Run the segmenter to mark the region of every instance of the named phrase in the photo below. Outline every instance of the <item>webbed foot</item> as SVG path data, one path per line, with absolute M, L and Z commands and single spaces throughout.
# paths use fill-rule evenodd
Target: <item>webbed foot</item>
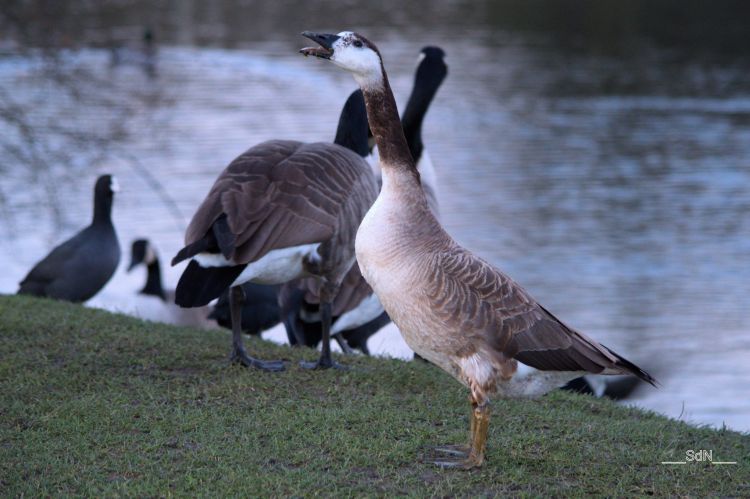
M 246 352 L 234 348 L 230 356 L 230 363 L 240 364 L 246 367 L 257 369 L 270 372 L 277 372 L 285 370 L 284 362 L 280 360 L 261 360 L 248 356 Z
M 346 370 L 350 367 L 341 364 L 329 358 L 328 361 L 322 358 L 318 360 L 313 362 L 301 361 L 299 366 L 304 369 L 317 370 L 328 369 L 332 368 L 335 369 Z

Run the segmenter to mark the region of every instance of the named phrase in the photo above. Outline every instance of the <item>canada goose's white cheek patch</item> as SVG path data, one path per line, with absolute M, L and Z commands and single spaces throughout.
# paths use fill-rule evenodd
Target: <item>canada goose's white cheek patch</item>
M 376 52 L 367 47 L 357 47 L 348 43 L 345 39 L 341 39 L 333 44 L 334 52 L 330 59 L 336 65 L 353 73 L 355 78 L 360 85 L 365 87 L 382 82 L 382 71 L 380 58 Z
M 110 184 L 110 188 L 111 192 L 119 192 L 120 188 L 119 184 L 117 180 L 113 175 L 111 178 Z
M 157 261 L 156 253 L 150 244 L 146 244 L 146 250 L 144 260 L 145 265 L 149 265 Z

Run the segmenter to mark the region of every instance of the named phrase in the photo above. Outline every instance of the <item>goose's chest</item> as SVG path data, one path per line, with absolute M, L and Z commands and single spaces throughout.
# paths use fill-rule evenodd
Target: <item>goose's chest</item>
M 403 210 L 399 210 L 388 202 L 388 198 L 380 196 L 363 220 L 359 228 L 355 243 L 357 260 L 363 275 L 378 296 L 385 309 L 406 336 L 405 330 L 413 329 L 406 323 L 416 321 L 421 323 L 424 318 L 424 305 L 421 300 L 423 284 L 419 271 L 419 261 L 423 259 L 418 250 L 419 241 L 414 241 L 411 235 L 413 231 L 408 226 L 403 215 Z
M 364 217 L 356 235 L 355 248 L 358 263 L 368 283 L 375 288 L 386 286 L 392 278 L 404 271 L 404 265 L 406 257 L 401 236 L 404 230 L 396 204 L 389 196 L 381 194 Z

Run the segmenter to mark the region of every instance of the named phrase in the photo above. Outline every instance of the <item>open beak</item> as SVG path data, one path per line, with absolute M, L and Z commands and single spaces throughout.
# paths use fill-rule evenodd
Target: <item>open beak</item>
M 312 55 L 313 56 L 325 59 L 329 59 L 333 55 L 334 49 L 332 48 L 333 44 L 340 38 L 338 35 L 330 34 L 323 34 L 306 31 L 300 34 L 319 44 L 321 47 L 306 47 L 301 49 L 299 52 L 306 56 Z

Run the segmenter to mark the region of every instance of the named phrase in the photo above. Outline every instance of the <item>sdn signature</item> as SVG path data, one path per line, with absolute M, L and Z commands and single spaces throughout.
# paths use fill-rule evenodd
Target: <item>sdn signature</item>
M 685 465 L 689 463 L 702 462 L 707 462 L 714 465 L 736 465 L 737 461 L 714 461 L 713 456 L 713 450 L 699 449 L 690 449 L 685 452 L 685 459 L 682 461 L 662 461 L 661 465 Z

